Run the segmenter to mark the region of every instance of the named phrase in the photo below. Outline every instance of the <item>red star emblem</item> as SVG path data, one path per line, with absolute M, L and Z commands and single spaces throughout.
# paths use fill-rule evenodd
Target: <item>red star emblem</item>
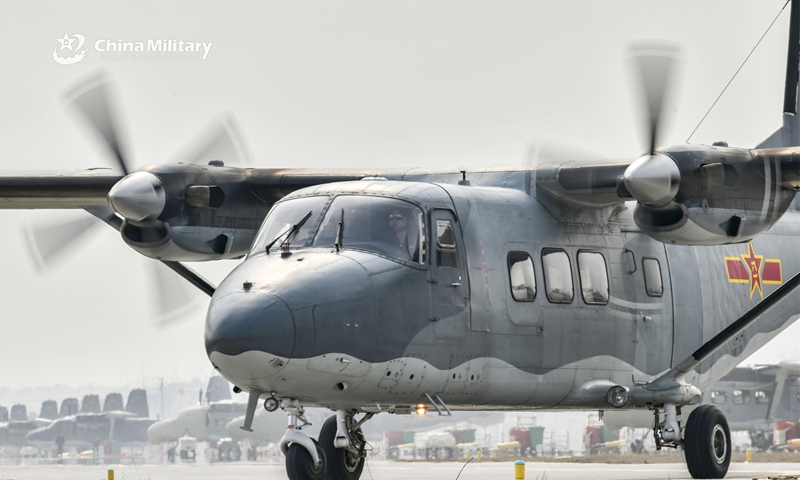
M 749 253 L 747 255 L 743 254 L 741 256 L 749 271 L 750 275 L 750 299 L 757 288 L 762 299 L 763 297 L 762 280 L 761 273 L 761 269 L 763 261 L 763 255 L 755 255 L 752 244 L 748 242 L 748 249 Z

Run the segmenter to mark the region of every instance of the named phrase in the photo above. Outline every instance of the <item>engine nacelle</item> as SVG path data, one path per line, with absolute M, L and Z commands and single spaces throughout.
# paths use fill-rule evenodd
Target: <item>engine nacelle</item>
M 676 163 L 680 174 L 680 181 L 674 199 L 662 205 L 663 201 L 648 203 L 640 200 L 635 209 L 634 218 L 638 227 L 654 239 L 665 243 L 687 245 L 718 245 L 748 241 L 767 230 L 778 221 L 794 199 L 796 191 L 787 180 L 794 174 L 782 175 L 782 162 L 787 162 L 779 152 L 710 146 L 682 146 L 658 151 L 654 156 L 667 157 Z M 652 181 L 642 175 L 643 181 Z M 629 176 L 637 181 L 635 174 Z M 626 186 L 631 179 L 626 178 Z
M 126 244 L 141 254 L 151 258 L 170 261 L 187 261 L 192 262 L 239 258 L 246 253 L 252 242 L 254 233 L 248 232 L 237 232 L 232 229 L 213 227 L 204 227 L 185 226 L 171 227 L 169 223 L 158 222 L 143 226 L 136 225 L 124 220 L 121 230 L 122 237 Z
M 152 166 L 123 178 L 110 192 L 109 197 L 117 212 L 125 218 L 120 229 L 124 241 L 136 251 L 150 258 L 171 261 L 203 261 L 238 258 L 245 255 L 272 203 L 253 194 L 247 169 L 227 167 L 213 161 L 212 165 L 179 165 Z

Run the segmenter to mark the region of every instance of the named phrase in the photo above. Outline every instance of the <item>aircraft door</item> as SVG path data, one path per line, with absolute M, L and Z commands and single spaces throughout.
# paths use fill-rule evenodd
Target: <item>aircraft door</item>
M 626 292 L 629 297 L 623 305 L 632 313 L 634 325 L 634 368 L 633 379 L 637 384 L 649 381 L 651 377 L 670 368 L 672 363 L 673 320 L 671 284 L 664 245 L 638 232 L 627 232 L 625 238 L 622 266 L 628 271 L 622 274 L 626 277 Z
M 469 288 L 466 263 L 466 255 L 460 228 L 453 212 L 449 210 L 437 209 L 431 211 L 431 259 L 430 280 L 434 333 L 439 338 L 463 338 L 469 326 L 470 315 Z

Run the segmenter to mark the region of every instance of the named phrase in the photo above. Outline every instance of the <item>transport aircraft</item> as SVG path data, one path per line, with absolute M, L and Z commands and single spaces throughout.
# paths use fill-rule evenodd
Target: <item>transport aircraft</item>
M 131 171 L 106 94 L 108 78 L 97 74 L 68 91 L 68 99 L 93 125 L 112 153 L 119 171 L 90 170 L 76 174 L 0 174 L 0 209 L 83 209 L 117 230 L 130 248 L 166 265 L 211 297 L 205 328 L 205 347 L 212 366 L 248 398 L 242 429 L 250 430 L 258 404 L 287 413 L 288 427 L 281 441 L 290 479 L 359 479 L 368 448 L 360 427 L 375 415 L 435 410 L 446 416 L 455 410 L 638 409 L 652 412 L 656 447 L 682 448 L 693 478 L 724 478 L 731 458 L 730 430 L 723 412 L 706 404 L 684 417 L 681 407 L 698 403 L 704 391 L 796 320 L 800 312 L 798 239 L 800 208 L 794 194 L 800 186 L 800 121 L 796 118 L 800 4 L 792 1 L 783 125 L 757 146 L 660 144 L 658 135 L 664 94 L 670 81 L 675 49 L 664 45 L 641 45 L 632 52 L 645 92 L 648 149 L 641 157 L 614 163 L 536 157 L 530 165 L 457 170 L 407 168 L 350 170 L 234 167 L 221 158 L 196 157 L 194 162 L 154 165 Z M 245 259 L 216 287 L 183 262 Z M 315 440 L 302 430 L 308 406 L 334 410 Z
M 123 399 L 121 393 L 109 393 L 105 398 L 101 412 L 99 395 L 87 395 L 82 399 L 80 412 L 71 408 L 74 399 L 65 399 L 62 403 L 61 415 L 49 423 L 26 433 L 25 439 L 28 444 L 44 447 L 55 446 L 61 437 L 64 447 L 74 447 L 80 450 L 95 448 L 99 442 L 114 440 L 126 445 L 141 445 L 147 443 L 147 428 L 156 421 L 149 418 L 149 411 L 145 389 L 134 389 L 129 393 L 127 404 L 123 409 Z

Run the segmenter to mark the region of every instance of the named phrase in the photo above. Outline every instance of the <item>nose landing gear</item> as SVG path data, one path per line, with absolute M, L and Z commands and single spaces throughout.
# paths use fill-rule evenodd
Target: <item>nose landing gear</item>
M 286 469 L 289 480 L 359 480 L 366 461 L 366 442 L 361 426 L 375 414 L 366 413 L 360 420 L 355 420 L 356 411 L 339 410 L 325 421 L 320 433 L 318 442 L 300 431 L 302 427 L 309 424 L 304 415 L 304 409 L 296 399 L 281 399 L 280 406 L 288 414 L 288 427 L 280 443 L 281 450 L 286 457 Z
M 324 480 L 327 478 L 325 464 L 324 460 L 317 464 L 309 453 L 305 446 L 293 442 L 288 448 L 286 454 L 286 467 L 287 475 L 290 480 Z M 324 454 L 317 443 L 311 438 L 317 454 L 320 458 L 324 458 Z
M 280 448 L 286 459 L 286 466 L 287 474 L 290 480 L 327 480 L 325 453 L 316 441 L 300 431 L 304 425 L 309 424 L 304 415 L 304 410 L 297 400 L 285 399 L 281 401 L 281 406 L 288 415 L 288 424 L 286 432 L 280 442 Z
M 360 426 L 372 417 L 371 412 L 356 422 L 354 411 L 338 410 L 335 415 L 328 418 L 323 425 L 319 438 L 319 443 L 326 455 L 328 472 L 331 480 L 359 480 L 366 460 L 366 442 Z

